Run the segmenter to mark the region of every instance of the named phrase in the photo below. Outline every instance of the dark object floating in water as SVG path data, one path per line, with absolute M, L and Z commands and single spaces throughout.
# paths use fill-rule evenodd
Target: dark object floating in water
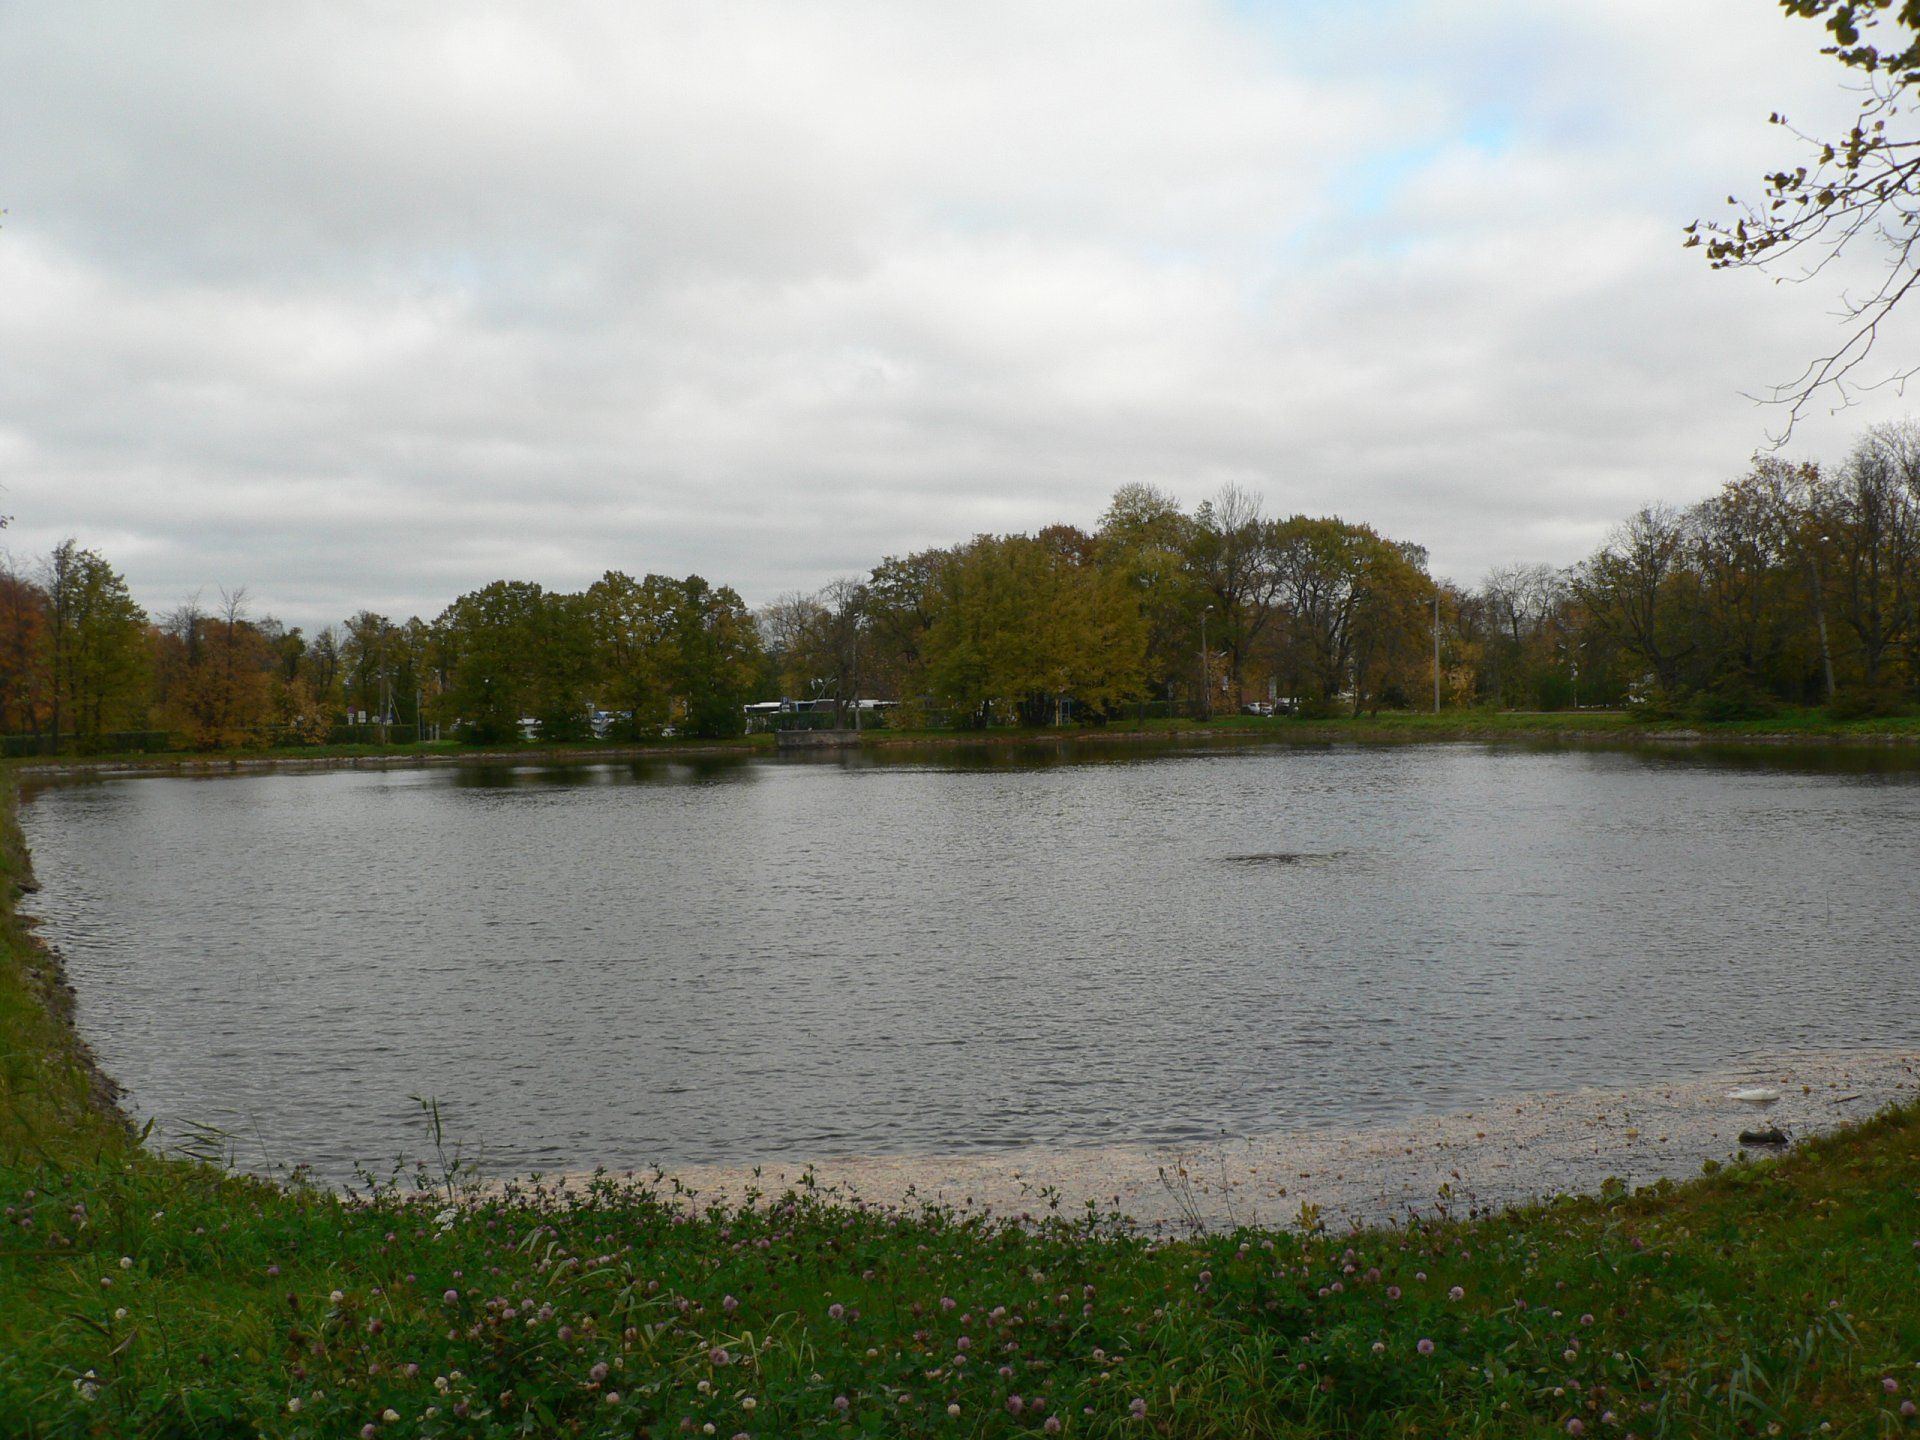
M 1327 852 L 1272 852 L 1225 856 L 1226 863 L 1245 865 L 1271 865 L 1288 866 L 1329 861 L 1344 857 L 1349 852 L 1343 851 Z
M 1777 1127 L 1769 1127 L 1764 1129 L 1740 1131 L 1739 1140 L 1740 1145 L 1783 1146 L 1789 1143 L 1789 1137 Z

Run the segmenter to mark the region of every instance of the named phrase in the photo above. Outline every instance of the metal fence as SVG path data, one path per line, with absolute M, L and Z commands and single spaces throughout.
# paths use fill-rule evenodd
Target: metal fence
M 110 731 L 92 735 L 62 734 L 57 741 L 49 734 L 25 734 L 0 736 L 0 755 L 9 758 L 36 756 L 112 754 L 133 752 L 146 753 L 164 751 L 170 748 L 171 734 L 163 730 Z

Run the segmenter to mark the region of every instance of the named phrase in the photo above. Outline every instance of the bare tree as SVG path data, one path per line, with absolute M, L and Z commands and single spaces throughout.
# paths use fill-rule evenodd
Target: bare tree
M 1195 578 L 1206 593 L 1219 617 L 1218 641 L 1226 648 L 1234 708 L 1238 708 L 1244 659 L 1276 613 L 1286 582 L 1280 561 L 1279 527 L 1264 518 L 1261 499 L 1238 485 L 1228 484 L 1197 509 L 1191 552 Z

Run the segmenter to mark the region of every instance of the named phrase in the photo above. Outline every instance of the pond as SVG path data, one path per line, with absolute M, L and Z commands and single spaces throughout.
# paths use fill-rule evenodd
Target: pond
M 1350 1126 L 1466 1108 L 1515 1093 L 1706 1074 L 1752 1055 L 1905 1046 L 1920 1038 L 1920 758 L 1904 752 L 1666 752 L 1428 745 L 1149 750 L 1100 746 L 548 766 L 484 766 L 93 780 L 30 785 L 21 815 L 43 888 L 31 904 L 68 963 L 82 1028 L 138 1113 L 177 1139 L 193 1125 L 218 1127 L 244 1165 L 307 1165 L 332 1180 L 427 1148 L 417 1096 L 438 1098 L 450 1133 L 495 1171 L 1089 1145 L 1202 1143 L 1225 1136 Z

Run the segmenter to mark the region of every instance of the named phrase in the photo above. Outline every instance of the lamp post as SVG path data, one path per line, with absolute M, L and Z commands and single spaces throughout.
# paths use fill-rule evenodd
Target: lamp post
M 1437 587 L 1433 597 L 1433 683 L 1434 691 L 1433 710 L 1435 715 L 1439 715 L 1441 709 L 1440 622 L 1440 596 Z
M 861 623 L 856 616 L 852 627 L 853 683 L 854 729 L 857 735 L 861 729 L 859 646 Z
M 1572 689 L 1572 708 L 1577 712 L 1580 707 L 1578 695 L 1579 666 L 1578 661 L 1578 650 L 1586 648 L 1587 642 L 1582 641 L 1577 643 L 1557 642 L 1556 649 L 1565 655 L 1569 663 Z
M 1824 590 L 1819 561 L 1819 547 L 1824 547 L 1831 539 L 1826 535 L 1817 536 L 1817 547 L 1809 551 L 1812 582 L 1812 594 L 1822 659 L 1827 703 L 1831 705 L 1835 697 L 1835 683 L 1824 604 Z
M 1206 605 L 1201 612 L 1201 669 L 1203 700 L 1203 718 L 1210 722 L 1213 710 L 1212 701 L 1210 665 L 1210 656 L 1207 640 L 1207 617 L 1213 610 L 1213 605 Z

